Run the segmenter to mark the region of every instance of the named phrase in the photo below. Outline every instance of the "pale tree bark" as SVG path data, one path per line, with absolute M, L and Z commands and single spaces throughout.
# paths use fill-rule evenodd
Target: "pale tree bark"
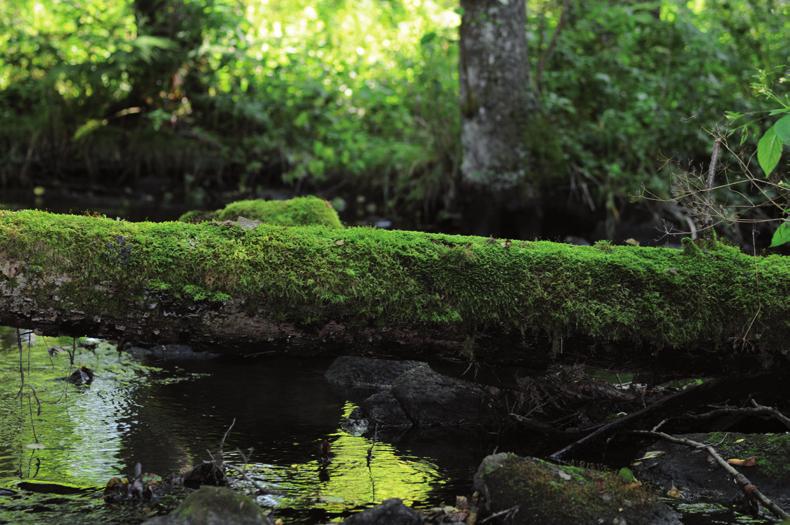
M 531 198 L 532 188 L 524 183 L 528 176 L 527 169 L 526 135 L 532 105 L 529 84 L 529 68 L 526 38 L 526 0 L 461 0 L 463 12 L 460 33 L 460 67 L 463 159 L 461 168 L 462 180 L 468 194 L 473 196 L 467 206 L 474 208 L 476 222 L 482 222 L 484 228 L 499 229 L 501 219 L 496 218 L 504 208 L 513 208 L 514 204 Z

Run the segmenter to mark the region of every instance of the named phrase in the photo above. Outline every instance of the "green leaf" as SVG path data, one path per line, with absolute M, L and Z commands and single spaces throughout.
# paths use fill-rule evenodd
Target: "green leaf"
M 790 242 L 790 222 L 786 221 L 781 224 L 773 234 L 771 242 L 770 247 L 778 247 L 789 242 Z
M 76 141 L 78 141 L 102 127 L 107 124 L 107 119 L 89 119 L 82 125 L 78 128 L 74 134 L 73 139 Z
M 176 42 L 168 38 L 146 35 L 140 35 L 132 43 L 138 47 L 143 48 L 174 49 L 177 45 Z
M 618 474 L 623 481 L 627 483 L 632 483 L 637 481 L 637 479 L 632 471 L 626 467 L 622 467 L 618 472 Z
M 774 127 L 770 127 L 764 134 L 758 143 L 757 155 L 759 164 L 766 176 L 770 175 L 777 165 L 781 156 L 782 150 L 782 142 L 776 132 Z
M 778 138 L 786 145 L 790 145 L 790 115 L 785 115 L 775 123 L 773 127 Z

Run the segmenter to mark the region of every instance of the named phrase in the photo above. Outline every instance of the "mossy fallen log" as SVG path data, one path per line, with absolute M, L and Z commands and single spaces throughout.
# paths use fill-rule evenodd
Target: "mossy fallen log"
M 327 227 L 338 228 L 342 227 L 338 214 L 327 201 L 314 196 L 306 196 L 283 200 L 268 200 L 256 199 L 236 201 L 226 205 L 223 209 L 214 211 L 188 211 L 178 219 L 183 222 L 198 223 L 213 220 L 221 221 L 228 220 L 232 221 L 243 218 L 264 223 L 285 226 L 295 226 L 322 225 Z
M 648 357 L 661 348 L 673 355 L 703 355 L 711 362 L 729 357 L 736 347 L 762 351 L 774 358 L 787 358 L 790 329 L 790 260 L 781 256 L 751 257 L 723 245 L 706 251 L 601 245 L 585 247 L 546 242 L 527 242 L 364 228 L 288 227 L 266 224 L 246 229 L 230 223 L 134 223 L 95 217 L 60 215 L 37 211 L 0 212 L 0 323 L 38 328 L 48 332 L 84 334 L 149 343 L 180 342 L 226 350 L 286 351 L 373 351 L 426 358 L 441 352 L 472 359 L 536 363 L 577 347 L 601 357 L 627 347 L 630 357 Z

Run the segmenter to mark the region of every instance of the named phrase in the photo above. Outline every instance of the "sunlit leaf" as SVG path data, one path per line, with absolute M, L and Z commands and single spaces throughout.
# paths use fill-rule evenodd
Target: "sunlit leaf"
M 634 474 L 630 469 L 626 467 L 622 467 L 618 472 L 618 474 L 623 481 L 627 483 L 634 483 L 638 481 Z
M 786 145 L 790 145 L 790 115 L 785 115 L 775 123 L 773 127 L 778 138 Z
M 774 126 L 766 131 L 758 143 L 757 155 L 759 164 L 766 176 L 770 175 L 777 165 L 781 156 L 782 150 L 782 142 L 776 132 Z
M 790 242 L 790 222 L 785 221 L 777 228 L 772 237 L 770 247 L 778 247 L 787 243 Z
M 73 137 L 75 141 L 79 141 L 92 133 L 100 128 L 104 127 L 107 123 L 107 120 L 103 119 L 89 119 L 76 130 Z
M 748 467 L 752 467 L 756 465 L 756 457 L 750 457 L 746 459 L 732 458 L 727 460 L 727 463 L 734 466 Z

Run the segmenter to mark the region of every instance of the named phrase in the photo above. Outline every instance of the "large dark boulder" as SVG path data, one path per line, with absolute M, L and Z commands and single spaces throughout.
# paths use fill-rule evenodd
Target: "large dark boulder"
M 415 361 L 401 361 L 352 356 L 341 356 L 334 360 L 325 374 L 326 380 L 333 386 L 346 390 L 371 393 L 376 391 L 390 388 L 398 378 L 406 372 L 416 368 L 428 368 L 426 363 Z
M 390 390 L 384 390 L 371 395 L 360 403 L 360 413 L 368 422 L 368 427 L 371 431 L 382 430 L 389 431 L 393 430 L 406 429 L 412 427 L 412 421 L 404 410 L 400 403 L 395 397 Z
M 496 412 L 494 404 L 495 392 L 479 385 L 440 374 L 428 367 L 424 366 L 414 368 L 401 375 L 392 387 L 392 394 L 399 403 L 410 420 L 418 427 L 424 428 L 442 426 L 466 427 L 471 426 L 484 426 L 496 423 Z
M 145 522 L 144 525 L 272 525 L 272 521 L 265 515 L 260 507 L 249 497 L 227 488 L 204 486 L 190 495 L 169 515 L 154 518 Z
M 357 514 L 351 516 L 344 521 L 344 525 L 422 525 L 424 521 L 423 517 L 417 512 L 405 506 L 400 499 L 390 499 L 385 501 L 380 505 Z
M 667 506 L 658 502 L 655 496 L 637 483 L 629 483 L 616 473 L 571 466 L 561 466 L 534 458 L 522 457 L 508 453 L 501 453 L 485 457 L 474 477 L 474 486 L 481 496 L 482 516 L 500 513 L 504 523 L 530 525 L 539 523 L 543 525 L 588 524 L 639 524 L 668 525 L 681 523 L 679 515 Z

